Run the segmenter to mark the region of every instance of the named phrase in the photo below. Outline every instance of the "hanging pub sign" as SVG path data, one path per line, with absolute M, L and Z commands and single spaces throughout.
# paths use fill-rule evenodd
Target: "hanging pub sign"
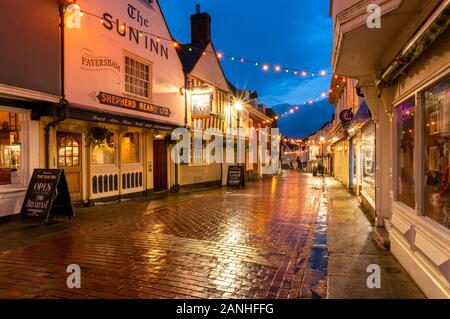
M 244 187 L 245 185 L 244 168 L 240 166 L 229 166 L 228 170 L 227 183 L 227 187 L 230 188 L 237 188 Z
M 212 95 L 211 91 L 209 87 L 197 87 L 192 90 L 191 100 L 192 110 L 192 116 L 195 118 L 201 118 L 208 117 L 212 111 Z
M 171 117 L 171 112 L 169 108 L 159 106 L 145 102 L 125 97 L 119 96 L 112 94 L 103 92 L 99 92 L 97 96 L 96 96 L 101 104 L 106 105 L 129 109 L 142 112 L 154 114 L 166 117 Z
M 21 221 L 27 216 L 44 217 L 47 224 L 50 216 L 61 215 L 71 217 L 75 216 L 64 171 L 60 169 L 35 169 L 28 188 L 22 207 L 20 214 Z
M 344 125 L 347 124 L 353 120 L 354 115 L 351 109 L 346 109 L 348 110 L 343 110 L 340 114 L 340 119 L 343 123 Z

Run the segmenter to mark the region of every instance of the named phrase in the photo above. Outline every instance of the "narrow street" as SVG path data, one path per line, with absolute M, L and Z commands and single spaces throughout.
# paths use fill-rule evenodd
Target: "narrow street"
M 294 298 L 327 298 L 327 206 L 321 207 L 324 203 L 322 178 L 287 170 L 279 177 L 249 184 L 245 189 L 229 191 L 225 188 L 205 191 L 192 195 L 181 196 L 177 199 L 116 204 L 81 210 L 75 220 L 62 222 L 47 226 L 13 223 L 1 226 L 0 249 L 0 298 Z M 354 254 L 350 257 L 362 264 L 356 279 L 349 274 L 351 265 L 341 259 L 332 270 L 333 293 L 338 297 L 355 296 L 355 290 L 368 294 L 368 290 L 357 286 L 366 282 L 364 261 Z M 397 296 L 420 297 L 421 293 L 388 252 L 384 252 L 373 243 L 369 252 L 378 251 L 391 267 L 396 266 L 396 279 L 403 277 L 407 280 L 400 280 L 400 291 L 388 287 L 374 297 L 389 297 L 393 290 Z M 367 241 L 370 226 L 361 222 L 365 216 L 355 215 L 366 230 L 365 234 L 347 235 L 348 241 L 337 242 L 332 238 L 330 246 L 337 254 L 347 247 L 351 250 L 358 249 L 357 238 Z M 68 289 L 66 285 L 68 264 L 78 264 L 81 268 L 81 289 Z M 341 267 L 345 272 L 344 278 L 353 278 L 353 287 L 347 287 L 339 273 Z M 342 229 L 348 231 L 340 214 L 339 221 Z M 330 184 L 335 188 L 342 192 L 341 187 L 336 184 Z M 26 236 L 35 236 L 26 240 Z M 410 284 L 401 286 L 406 281 Z

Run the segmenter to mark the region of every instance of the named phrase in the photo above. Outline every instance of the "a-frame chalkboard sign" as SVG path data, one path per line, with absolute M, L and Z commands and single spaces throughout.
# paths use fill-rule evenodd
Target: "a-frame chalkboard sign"
M 64 170 L 58 169 L 35 169 L 28 188 L 22 207 L 20 214 L 22 222 L 26 216 L 45 217 L 45 222 L 48 222 L 50 216 L 60 215 L 63 216 L 74 217 L 74 212 L 65 175 Z
M 229 166 L 228 170 L 227 183 L 227 187 L 230 188 L 237 188 L 244 187 L 245 183 L 244 168 L 240 166 Z

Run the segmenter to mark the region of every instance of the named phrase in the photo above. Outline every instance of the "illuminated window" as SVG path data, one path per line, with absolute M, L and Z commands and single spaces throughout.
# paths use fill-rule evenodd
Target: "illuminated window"
M 125 134 L 124 134 L 121 139 L 121 159 L 122 163 L 138 163 L 140 162 L 139 151 L 139 133 L 130 132 Z
M 114 146 L 112 147 L 105 142 L 103 145 L 94 147 L 92 158 L 92 164 L 95 165 L 111 165 L 116 163 L 116 149 Z
M 150 97 L 150 90 L 151 86 L 150 77 L 150 65 L 137 60 L 127 56 L 125 58 L 125 92 L 144 97 Z
M 21 153 L 21 144 L 20 127 L 19 114 L 7 112 L 0 112 L 0 185 L 18 184 L 20 181 Z
M 427 157 L 425 165 L 426 167 L 425 177 L 426 175 L 425 198 L 425 215 L 442 224 L 446 227 L 450 229 L 450 187 L 449 176 L 450 166 L 449 162 L 450 152 L 450 78 L 424 92 L 425 120 L 425 144 Z
M 373 200 L 375 201 L 375 165 L 376 161 L 375 154 L 375 125 L 371 125 L 362 132 L 361 155 L 361 159 L 362 181 L 363 191 Z

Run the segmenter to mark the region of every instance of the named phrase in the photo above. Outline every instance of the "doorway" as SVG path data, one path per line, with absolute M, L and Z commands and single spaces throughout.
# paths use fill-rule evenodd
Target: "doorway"
M 76 202 L 82 200 L 82 134 L 66 132 L 57 132 L 57 143 L 58 169 L 64 169 L 72 201 Z
M 164 191 L 168 189 L 167 172 L 167 151 L 164 140 L 153 140 L 153 163 L 154 185 L 154 191 Z

